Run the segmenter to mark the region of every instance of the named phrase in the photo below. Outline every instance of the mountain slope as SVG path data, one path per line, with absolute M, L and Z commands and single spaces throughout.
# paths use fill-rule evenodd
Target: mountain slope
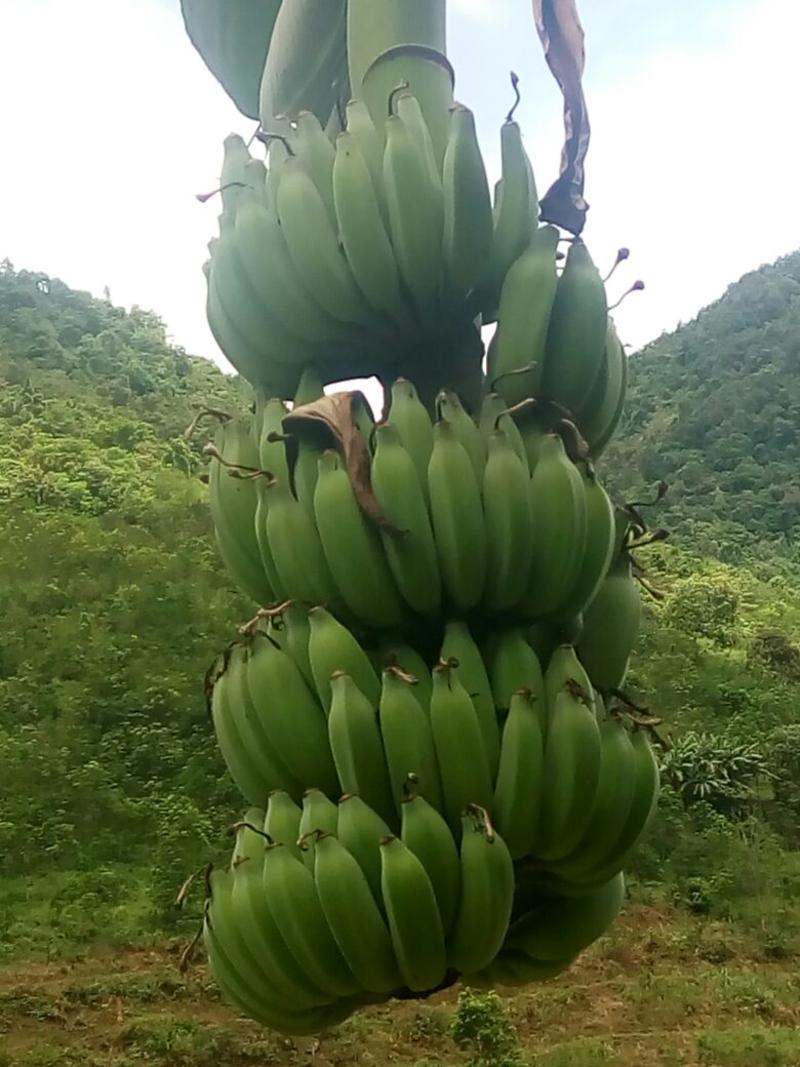
M 628 403 L 620 435 L 603 460 L 603 468 L 619 495 L 640 499 L 646 488 L 663 478 L 670 486 L 669 495 L 657 514 L 657 523 L 667 525 L 687 548 L 735 561 L 753 551 L 800 559 L 800 251 L 744 276 L 691 322 L 653 342 L 631 357 Z

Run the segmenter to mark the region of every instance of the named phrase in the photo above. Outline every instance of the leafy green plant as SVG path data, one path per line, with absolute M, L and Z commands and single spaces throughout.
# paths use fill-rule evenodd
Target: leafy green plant
M 470 1067 L 518 1067 L 523 1061 L 516 1032 L 507 1015 L 500 997 L 494 992 L 480 992 L 467 988 L 460 993 L 451 1026 L 451 1034 L 457 1043 L 466 1047 L 471 1051 Z

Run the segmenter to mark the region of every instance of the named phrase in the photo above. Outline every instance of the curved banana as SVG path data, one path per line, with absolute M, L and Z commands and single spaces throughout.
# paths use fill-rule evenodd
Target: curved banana
M 327 210 L 330 223 L 335 226 L 337 218 L 334 204 L 333 175 L 335 149 L 327 136 L 319 118 L 312 112 L 306 110 L 298 112 L 294 129 L 289 136 L 289 142 L 295 156 L 299 158 L 314 183 Z
M 534 529 L 527 463 L 522 462 L 505 432 L 496 429 L 489 438 L 489 453 L 483 476 L 483 501 L 487 535 L 487 584 L 484 598 L 488 607 L 495 611 L 508 611 L 514 608 L 521 598 L 521 592 L 527 587 L 532 563 L 531 547 L 534 539 Z
M 587 529 L 584 554 L 575 582 L 559 612 L 559 619 L 567 619 L 582 612 L 593 600 L 608 572 L 615 546 L 615 524 L 614 509 L 608 496 L 591 466 L 583 465 L 581 475 L 584 491 Z
M 319 461 L 319 473 L 314 496 L 314 510 L 317 528 L 328 565 L 338 588 L 340 596 L 355 617 L 374 628 L 387 628 L 400 624 L 405 616 L 405 610 L 388 565 L 378 530 L 359 505 L 347 470 L 337 451 L 325 451 Z
M 489 347 L 487 377 L 509 406 L 529 398 L 541 396 L 547 336 L 557 287 L 556 258 L 559 232 L 554 226 L 543 226 L 535 232 L 530 244 L 509 269 L 502 286 L 497 328 Z
M 530 178 L 530 166 L 523 143 L 519 125 L 512 120 L 505 122 L 501 130 L 502 181 L 495 205 L 494 232 L 491 252 L 480 282 L 480 290 L 483 297 L 484 323 L 494 321 L 502 285 L 510 267 L 525 250 L 534 232 L 538 215 L 538 202 Z
M 525 468 L 530 476 L 527 452 L 522 435 L 517 424 L 509 413 L 507 404 L 499 393 L 491 392 L 484 397 L 479 420 L 479 427 L 488 451 L 488 441 L 492 433 L 499 430 L 506 434 Z
M 638 634 L 641 621 L 641 598 L 638 583 L 633 577 L 630 557 L 625 549 L 613 560 L 607 575 L 584 613 L 584 626 L 577 646 L 578 654 L 594 685 L 604 694 L 620 688 L 624 682 L 631 654 Z
M 310 632 L 308 649 L 310 665 L 315 687 L 325 712 L 329 714 L 332 700 L 331 679 L 334 673 L 343 672 L 349 675 L 373 708 L 377 709 L 381 688 L 380 681 L 366 653 L 349 629 L 322 607 L 315 607 L 309 613 Z
M 300 823 L 302 815 L 302 809 L 285 790 L 275 790 L 269 795 L 264 825 L 264 832 L 274 843 L 283 845 L 288 848 L 299 858 L 301 854 L 297 843 L 300 836 Z
M 512 859 L 503 840 L 493 829 L 483 813 L 483 819 L 471 810 L 462 818 L 461 851 L 461 897 L 457 916 L 447 947 L 448 963 L 463 974 L 468 975 L 478 972 L 492 961 L 500 950 L 508 930 L 512 910 L 514 890 L 514 872 Z
M 373 191 L 376 197 L 384 226 L 388 233 L 389 219 L 383 172 L 383 144 L 365 102 L 359 99 L 351 99 L 346 105 L 346 131 L 367 164 L 372 181 Z
M 313 873 L 315 868 L 316 834 L 336 834 L 338 822 L 338 806 L 317 788 L 305 791 L 303 798 L 302 813 L 299 827 L 298 844 L 301 859 Z
M 439 418 L 450 424 L 455 435 L 467 452 L 471 460 L 478 485 L 482 483 L 487 454 L 487 446 L 477 424 L 465 409 L 458 394 L 450 390 L 441 390 L 436 398 L 436 409 Z
M 341 953 L 329 928 L 317 894 L 313 874 L 284 845 L 267 846 L 263 869 L 263 884 L 269 910 L 295 960 L 313 983 L 333 998 L 346 997 L 359 991 L 359 985 Z
M 534 531 L 531 571 L 523 603 L 526 611 L 534 618 L 554 614 L 565 602 L 579 575 L 586 544 L 587 528 L 586 499 L 580 474 L 566 454 L 561 437 L 548 433 L 541 442 L 538 461 L 532 471 L 530 489 Z
M 573 853 L 556 866 L 555 873 L 568 881 L 573 873 L 578 877 L 595 867 L 602 867 L 612 855 L 630 815 L 636 790 L 636 752 L 629 731 L 618 718 L 610 717 L 600 723 L 601 751 L 600 776 L 597 795 L 591 818 L 584 834 Z
M 380 671 L 391 666 L 414 678 L 416 683 L 412 688 L 412 692 L 427 717 L 430 712 L 430 699 L 432 691 L 431 670 L 422 655 L 408 644 L 400 641 L 389 640 L 379 644 L 375 661 Z
M 356 859 L 334 836 L 322 834 L 318 839 L 315 848 L 314 876 L 317 893 L 325 918 L 342 955 L 362 988 L 373 993 L 389 993 L 403 984 L 395 957 L 390 933 L 374 899 L 367 880 Z
M 627 389 L 628 359 L 617 334 L 613 320 L 609 315 L 605 352 L 602 368 L 581 413 L 580 420 L 581 431 L 589 446 L 590 453 L 594 459 L 599 457 L 613 436 L 621 419 Z
M 486 579 L 486 531 L 480 490 L 472 461 L 449 422 L 439 420 L 434 427 L 434 444 L 428 472 L 432 524 L 441 572 L 449 598 L 458 610 L 465 611 L 475 607 L 481 601 Z
M 559 279 L 548 331 L 542 388 L 544 395 L 567 409 L 578 419 L 600 373 L 606 344 L 608 307 L 604 284 L 583 241 L 576 237 L 570 248 L 563 273 Z
M 330 795 L 337 794 L 337 777 L 328 745 L 324 712 L 311 691 L 294 661 L 265 635 L 255 634 L 251 654 L 246 666 L 246 682 L 257 720 L 264 734 L 296 780 L 304 784 L 312 783 Z
M 443 251 L 445 275 L 445 289 L 448 300 L 459 302 L 465 299 L 476 286 L 492 250 L 493 236 L 492 204 L 485 167 L 476 132 L 474 115 L 469 109 L 457 104 L 451 112 L 443 166 L 444 224 Z
M 544 680 L 539 659 L 520 628 L 506 628 L 497 633 L 488 660 L 489 668 L 488 672 L 491 683 L 494 702 L 498 714 L 502 719 L 509 710 L 513 694 L 521 690 L 531 691 L 538 709 L 544 704 Z
M 416 776 L 415 789 L 439 810 L 443 805 L 435 750 L 429 717 L 422 709 L 414 693 L 414 686 L 397 667 L 388 667 L 382 673 L 382 689 L 379 707 L 379 725 L 397 814 L 401 815 L 409 773 Z
M 441 266 L 442 258 L 441 191 L 433 183 L 425 160 L 413 135 L 400 117 L 394 113 L 386 120 L 386 142 L 383 171 L 390 226 L 390 235 L 401 276 L 411 295 L 415 309 L 422 321 L 429 324 L 435 322 L 440 303 L 442 284 Z
M 536 857 L 550 862 L 560 860 L 571 853 L 582 837 L 591 817 L 598 789 L 600 769 L 600 735 L 597 721 L 588 694 L 575 684 L 567 684 L 558 695 L 553 706 L 548 709 L 548 727 L 544 755 L 542 808 L 539 829 L 533 851 Z
M 270 481 L 269 475 L 256 477 L 254 482 L 257 500 L 254 521 L 256 542 L 258 546 L 262 568 L 273 594 L 272 601 L 285 600 L 287 593 L 277 568 L 268 535 L 267 526 L 267 513 L 271 497 L 268 492 Z
M 229 773 L 241 794 L 252 804 L 262 803 L 270 790 L 278 787 L 276 782 L 271 782 L 265 777 L 263 765 L 259 764 L 241 731 L 238 719 L 238 704 L 232 704 L 229 665 L 231 650 L 225 656 L 220 658 L 209 673 L 209 678 L 214 678 L 210 704 L 212 720 L 218 745 Z
M 284 630 L 284 649 L 291 657 L 299 669 L 310 689 L 315 692 L 316 687 L 310 662 L 309 644 L 310 640 L 310 623 L 308 610 L 297 604 L 291 603 L 283 609 L 282 618 Z
M 348 264 L 340 248 L 324 202 L 312 180 L 299 160 L 290 156 L 283 165 L 277 192 L 277 208 L 280 222 L 294 266 L 307 283 L 314 297 L 321 307 L 337 320 L 356 324 L 368 322 L 372 314 L 356 284 Z
M 499 765 L 495 787 L 493 811 L 495 824 L 507 845 L 512 858 L 516 860 L 531 854 L 536 839 L 542 804 L 542 789 L 544 754 L 544 743 L 541 712 L 536 706 L 536 699 L 530 690 L 519 690 L 512 697 L 508 715 L 503 728 Z
M 625 889 L 624 875 L 620 872 L 605 885 L 592 893 L 577 898 L 563 897 L 542 897 L 534 910 L 516 921 L 509 931 L 507 943 L 510 948 L 525 952 L 539 960 L 557 962 L 575 956 L 605 933 L 618 914 L 624 901 Z
M 375 707 L 350 676 L 342 672 L 336 672 L 331 679 L 331 691 L 332 697 L 328 725 L 330 747 L 343 793 L 357 794 L 384 819 L 391 824 L 396 820 L 390 779 Z
M 590 702 L 594 707 L 592 683 L 586 671 L 579 659 L 574 646 L 563 643 L 554 648 L 550 657 L 544 679 L 544 691 L 547 708 L 552 709 L 560 692 L 568 685 L 577 685 L 590 698 Z
M 381 534 L 388 562 L 397 585 L 409 606 L 422 616 L 437 612 L 441 602 L 442 585 L 437 556 L 437 548 L 427 509 L 425 493 L 417 476 L 414 461 L 401 442 L 400 434 L 390 422 L 376 425 L 375 436 L 376 444 L 371 473 L 373 490 L 380 506 L 395 532 L 382 529 Z
M 340 601 L 338 590 L 330 571 L 316 527 L 308 511 L 291 493 L 287 484 L 276 479 L 267 484 L 266 532 L 275 565 L 282 587 L 291 598 L 313 604 L 326 604 L 337 606 Z
M 401 840 L 420 860 L 430 879 L 433 887 L 445 935 L 449 935 L 456 917 L 460 897 L 461 869 L 458 850 L 447 823 L 439 811 L 418 794 L 405 796 L 402 807 L 401 820 Z
M 571 966 L 575 959 L 547 963 L 537 960 L 523 952 L 504 948 L 490 965 L 469 979 L 473 982 L 477 977 L 482 985 L 492 989 L 497 986 L 518 987 L 550 980 L 561 974 Z
M 265 398 L 261 408 L 257 440 L 259 463 L 261 470 L 287 482 L 289 477 L 288 463 L 283 435 L 283 419 L 288 412 L 285 402 L 279 398 Z
M 381 868 L 381 892 L 397 963 L 405 985 L 415 993 L 435 989 L 444 979 L 447 965 L 444 933 L 433 887 L 422 863 L 397 837 L 383 838 L 380 844 Z
M 496 773 L 500 750 L 500 737 L 491 685 L 480 651 L 467 624 L 459 620 L 450 620 L 445 627 L 441 656 L 443 662 L 457 661 L 458 676 L 471 698 L 478 718 L 492 779 Z
M 360 796 L 345 794 L 339 801 L 339 810 L 337 836 L 341 843 L 357 861 L 366 878 L 376 902 L 382 908 L 380 841 L 392 834 L 389 826 Z
M 391 398 L 388 415 L 388 421 L 395 430 L 401 443 L 413 461 L 426 501 L 428 496 L 428 466 L 433 446 L 433 427 L 431 418 L 427 410 L 420 400 L 415 386 L 407 379 L 399 378 L 391 385 Z
M 380 203 L 368 162 L 361 152 L 356 134 L 345 132 L 337 138 L 333 171 L 333 189 L 336 215 L 341 239 L 350 268 L 363 295 L 376 313 L 386 315 L 401 327 L 407 328 L 414 319 L 404 293 L 393 248 L 385 226 Z
M 457 834 L 460 830 L 462 813 L 470 803 L 489 809 L 492 803 L 492 775 L 478 715 L 472 700 L 460 680 L 457 670 L 448 664 L 441 664 L 433 670 L 433 692 L 431 700 L 431 725 L 439 767 L 444 803 L 444 813 L 453 832 Z

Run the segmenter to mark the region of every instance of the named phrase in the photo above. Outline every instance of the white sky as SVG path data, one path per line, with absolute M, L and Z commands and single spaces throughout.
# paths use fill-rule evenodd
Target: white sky
M 222 138 L 231 128 L 250 133 L 254 125 L 237 115 L 183 35 L 176 0 L 0 0 L 0 70 L 2 189 L 0 200 L 0 253 L 18 268 L 39 269 L 98 295 L 107 284 L 116 303 L 150 307 L 163 317 L 173 338 L 192 352 L 220 359 L 204 321 L 204 284 L 200 269 L 219 205 L 199 206 L 193 194 L 213 187 L 219 170 Z M 599 265 L 610 264 L 619 245 L 632 247 L 633 259 L 611 284 L 612 298 L 638 276 L 646 279 L 647 291 L 628 300 L 616 317 L 625 338 L 636 347 L 691 317 L 741 274 L 800 246 L 800 142 L 797 126 L 799 0 L 577 0 L 587 33 L 587 93 L 593 128 L 586 193 L 592 207 L 586 238 Z M 562 137 L 560 97 L 545 66 L 533 25 L 530 0 L 450 0 L 450 53 L 458 75 L 457 98 L 475 109 L 491 175 L 496 178 L 498 129 L 511 100 L 506 73 L 513 67 L 523 78 L 524 103 L 519 115 L 542 192 L 556 176 Z

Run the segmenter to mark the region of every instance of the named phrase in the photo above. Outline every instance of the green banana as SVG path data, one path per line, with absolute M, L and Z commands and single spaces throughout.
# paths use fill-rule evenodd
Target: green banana
M 443 163 L 444 227 L 443 248 L 446 295 L 452 301 L 462 301 L 470 294 L 477 284 L 492 250 L 493 236 L 492 204 L 485 167 L 478 140 L 473 112 L 457 104 L 450 113 L 448 137 Z
M 557 285 L 556 260 L 559 232 L 554 226 L 543 226 L 535 232 L 530 244 L 509 269 L 502 286 L 497 328 L 489 347 L 487 377 L 509 406 L 529 398 L 541 396 L 547 336 Z
M 283 433 L 282 421 L 288 411 L 285 404 L 280 398 L 268 398 L 263 402 L 258 438 L 258 447 L 259 463 L 261 470 L 275 477 L 288 482 L 289 472 Z
M 606 343 L 608 307 L 604 284 L 582 240 L 576 237 L 570 248 L 563 273 L 559 279 L 548 331 L 542 389 L 547 399 L 557 402 L 578 418 L 601 371 Z
M 317 529 L 308 511 L 291 493 L 286 483 L 274 480 L 267 485 L 266 534 L 282 587 L 291 598 L 313 604 L 338 605 L 341 599 L 327 563 Z
M 376 712 L 376 707 L 358 687 L 351 677 L 343 672 L 335 672 L 331 679 L 331 691 L 332 697 L 328 725 L 330 748 L 343 792 L 357 794 L 384 819 L 391 824 L 396 820 L 391 785 Z
M 569 875 L 571 881 L 587 882 L 596 885 L 603 882 L 621 869 L 646 832 L 657 806 L 659 787 L 659 771 L 656 759 L 644 729 L 635 729 L 632 738 L 634 753 L 634 794 L 629 814 L 611 851 L 602 862 L 590 868 L 574 869 L 571 864 Z
M 567 619 L 583 611 L 594 599 L 609 569 L 615 545 L 615 526 L 614 509 L 607 494 L 597 478 L 592 466 L 584 465 L 581 474 L 584 492 L 587 529 L 584 554 L 575 582 L 558 614 L 560 619 Z
M 301 161 L 315 185 L 327 210 L 330 222 L 335 225 L 337 217 L 334 204 L 333 177 L 335 151 L 318 117 L 310 111 L 300 111 L 296 117 L 294 130 L 288 137 L 293 153 Z
M 345 794 L 339 801 L 339 810 L 337 836 L 341 843 L 357 861 L 366 878 L 376 902 L 382 907 L 380 841 L 391 834 L 389 826 L 360 796 Z
M 401 443 L 413 461 L 426 501 L 428 497 L 428 466 L 433 446 L 433 427 L 429 413 L 420 400 L 416 388 L 408 379 L 400 378 L 392 384 L 388 420 L 395 430 Z
M 471 698 L 478 718 L 492 779 L 496 773 L 500 750 L 500 737 L 491 685 L 480 651 L 467 624 L 459 620 L 450 620 L 445 627 L 441 656 L 443 662 L 457 661 L 458 676 Z
M 419 859 L 431 880 L 445 935 L 449 936 L 457 913 L 461 889 L 461 868 L 459 854 L 452 834 L 441 813 L 419 794 L 406 795 L 402 806 L 401 821 L 401 840 Z
M 503 281 L 512 265 L 528 246 L 536 226 L 538 206 L 530 180 L 530 167 L 522 140 L 520 127 L 514 120 L 507 120 L 501 129 L 502 183 L 495 206 L 494 232 L 491 252 L 481 279 L 480 288 L 483 294 L 484 322 L 493 322 Z
M 255 529 L 255 534 L 263 570 L 272 592 L 272 600 L 277 601 L 282 601 L 286 599 L 287 592 L 279 575 L 269 540 L 267 529 L 267 514 L 270 498 L 268 490 L 270 481 L 269 476 L 265 475 L 255 479 L 255 486 L 257 501 L 254 519 Z
M 576 898 L 562 897 L 542 897 L 533 911 L 517 920 L 510 929 L 507 942 L 510 948 L 520 950 L 546 962 L 558 962 L 575 956 L 605 933 L 618 914 L 624 901 L 625 889 L 624 877 L 621 872 L 593 893 Z
M 567 644 L 560 644 L 554 648 L 550 657 L 544 679 L 545 683 L 544 690 L 546 706 L 551 710 L 554 706 L 557 698 L 564 687 L 571 684 L 578 685 L 588 697 L 592 697 L 593 689 L 588 675 L 578 657 L 574 646 Z M 592 707 L 595 703 L 591 699 Z
M 305 279 L 315 298 L 322 308 L 339 321 L 354 323 L 368 322 L 372 313 L 357 287 L 347 262 L 339 246 L 337 236 L 328 216 L 326 207 L 316 187 L 299 160 L 290 156 L 283 166 L 277 192 L 277 210 L 292 261 L 298 271 Z
M 494 705 L 501 718 L 509 710 L 513 694 L 524 688 L 531 692 L 539 709 L 544 703 L 544 680 L 539 659 L 525 637 L 524 630 L 517 628 L 505 628 L 496 634 L 492 649 L 487 655 Z
M 309 613 L 306 609 L 295 603 L 290 603 L 284 608 L 282 616 L 285 634 L 285 650 L 295 662 L 307 684 L 312 691 L 317 690 L 311 667 L 309 651 L 310 631 Z
M 574 872 L 578 877 L 595 867 L 602 866 L 611 856 L 631 813 L 636 787 L 636 753 L 629 731 L 618 718 L 610 717 L 600 722 L 601 753 L 600 774 L 597 796 L 591 818 L 584 834 L 573 853 L 556 866 L 555 873 L 561 878 L 569 879 Z
M 553 706 L 548 708 L 548 727 L 544 755 L 542 804 L 539 829 L 532 853 L 539 859 L 551 862 L 563 859 L 571 853 L 585 832 L 591 817 L 598 789 L 600 769 L 600 736 L 598 724 L 588 694 L 572 682 L 564 687 L 557 697 Z
M 319 789 L 311 789 L 304 792 L 301 818 L 299 827 L 298 842 L 302 860 L 313 874 L 315 867 L 316 841 L 313 836 L 317 833 L 336 835 L 338 818 L 338 806 Z
M 506 843 L 513 859 L 520 859 L 532 853 L 536 838 L 542 804 L 542 786 L 544 755 L 544 743 L 541 712 L 536 706 L 536 699 L 530 690 L 518 690 L 512 697 L 508 716 L 504 724 L 493 806 L 495 824 Z
M 381 688 L 379 679 L 367 654 L 350 631 L 322 607 L 315 607 L 309 613 L 310 633 L 308 646 L 311 671 L 318 696 L 326 713 L 329 714 L 332 700 L 331 679 L 335 672 L 346 672 L 366 697 L 373 708 L 377 709 Z
M 580 416 L 580 429 L 589 446 L 590 453 L 594 459 L 599 457 L 612 437 L 621 419 L 627 387 L 628 360 L 612 319 L 609 315 L 604 359 L 600 372 Z
M 386 315 L 403 328 L 408 326 L 412 316 L 403 291 L 397 264 L 367 159 L 363 156 L 356 134 L 345 132 L 337 138 L 333 171 L 333 187 L 336 216 L 342 243 L 355 280 L 364 296 L 376 313 Z
M 440 207 L 441 192 L 434 185 L 418 145 L 408 128 L 398 115 L 390 115 L 386 121 L 386 145 L 384 157 L 384 178 L 390 226 L 390 235 L 401 276 L 411 295 L 415 309 L 424 323 L 435 322 L 441 295 L 442 233 Z
M 319 461 L 319 473 L 314 496 L 314 510 L 317 528 L 327 562 L 342 599 L 356 618 L 378 629 L 396 626 L 404 620 L 405 611 L 385 556 L 378 531 L 359 505 L 347 470 L 337 451 L 325 451 Z
M 554 614 L 564 604 L 580 573 L 587 535 L 586 497 L 579 472 L 566 454 L 562 440 L 557 434 L 547 434 L 541 443 L 538 461 L 532 471 L 530 489 L 534 534 L 531 570 L 523 603 L 525 610 L 535 618 Z
M 283 845 L 288 848 L 299 858 L 300 850 L 297 844 L 300 834 L 300 823 L 302 815 L 302 809 L 285 790 L 275 790 L 269 795 L 264 825 L 264 832 L 274 843 Z
M 365 102 L 359 99 L 351 99 L 346 106 L 346 131 L 355 146 L 367 164 L 371 176 L 374 195 L 376 196 L 384 227 L 388 228 L 389 220 L 383 174 L 383 144 Z
M 484 810 L 482 818 L 471 809 L 462 817 L 461 851 L 461 897 L 457 916 L 447 947 L 448 963 L 463 974 L 468 975 L 478 972 L 492 961 L 500 950 L 509 927 L 514 893 L 514 872 L 512 860 L 504 841 L 492 828 Z
M 257 503 L 257 491 L 251 479 L 231 477 L 228 466 L 258 469 L 258 453 L 253 444 L 250 423 L 244 420 L 230 420 L 220 426 L 215 437 L 215 445 L 220 459 L 212 455 L 209 467 L 209 503 L 218 546 L 224 563 L 239 587 L 258 603 L 265 604 L 274 601 L 274 592 L 263 569 L 255 532 L 255 518 Z
M 419 102 L 412 92 L 405 89 L 392 93 L 390 103 L 392 110 L 403 122 L 416 144 L 418 153 L 424 164 L 433 189 L 436 203 L 436 228 L 441 233 L 443 226 L 443 202 L 442 175 L 437 158 L 430 130 Z
M 472 461 L 449 423 L 441 419 L 434 425 L 434 444 L 428 471 L 432 523 L 441 572 L 449 598 L 459 611 L 467 611 L 480 603 L 486 580 L 486 530 L 479 486 Z
M 489 455 L 483 474 L 483 501 L 487 535 L 487 585 L 484 598 L 488 607 L 495 611 L 508 611 L 513 609 L 521 598 L 521 591 L 527 587 L 532 563 L 531 548 L 534 536 L 534 529 L 527 463 L 522 462 L 505 432 L 496 429 L 489 438 Z
M 388 667 L 383 671 L 378 720 L 396 811 L 401 814 L 409 773 L 416 776 L 415 788 L 438 809 L 443 805 L 435 750 L 429 717 L 422 709 L 414 693 L 414 686 L 397 667 Z
M 415 679 L 416 683 L 413 687 L 412 692 L 425 714 L 429 716 L 432 687 L 431 670 L 422 655 L 406 643 L 391 640 L 383 642 L 379 647 L 376 656 L 376 664 L 380 670 L 390 667 L 394 667 Z
M 216 737 L 224 762 L 240 793 L 251 803 L 263 803 L 271 787 L 275 789 L 275 783 L 269 783 L 242 735 L 230 697 L 230 678 L 225 660 L 221 656 L 209 672 L 209 678 L 215 677 L 210 699 L 211 715 Z
M 477 974 L 470 977 L 470 982 L 474 982 L 476 978 L 480 980 L 480 985 L 490 989 L 498 986 L 519 987 L 550 980 L 565 972 L 575 960 L 572 959 L 548 963 L 534 959 L 526 953 L 504 948 L 492 963 Z
M 425 494 L 416 473 L 414 461 L 402 444 L 400 433 L 390 422 L 376 426 L 375 437 L 376 446 L 371 469 L 372 487 L 380 507 L 393 530 L 380 530 L 388 562 L 396 583 L 406 601 L 413 610 L 423 616 L 437 612 L 441 602 L 442 585 L 437 556 L 437 550 L 425 500 Z
M 267 846 L 263 870 L 263 886 L 270 912 L 294 958 L 313 983 L 333 998 L 350 996 L 359 990 L 359 985 L 341 953 L 330 931 L 316 891 L 313 874 L 284 845 Z
M 610 569 L 593 599 L 584 612 L 584 627 L 577 645 L 578 654 L 595 687 L 605 694 L 619 688 L 624 684 L 630 658 L 639 630 L 641 619 L 641 598 L 638 583 L 633 577 L 631 560 L 627 550 L 622 550 L 612 562 Z
M 461 826 L 461 814 L 469 803 L 490 809 L 492 801 L 492 774 L 480 724 L 474 704 L 460 680 L 457 670 L 448 664 L 440 664 L 433 670 L 433 692 L 431 700 L 431 725 L 439 767 L 444 801 L 444 812 L 453 832 L 458 833 Z
M 488 450 L 488 442 L 491 435 L 496 429 L 505 433 L 524 466 L 528 475 L 530 474 L 526 447 L 521 433 L 517 424 L 509 413 L 507 405 L 499 393 L 494 392 L 487 394 L 484 398 L 479 420 L 479 426 Z
M 405 985 L 415 993 L 434 989 L 443 981 L 447 967 L 444 932 L 431 880 L 419 859 L 397 837 L 387 837 L 380 842 L 381 870 L 381 892 L 397 963 Z
M 314 509 L 314 495 L 318 477 L 319 463 L 323 450 L 315 434 L 307 431 L 311 428 L 304 424 L 295 423 L 292 435 L 295 445 L 291 476 L 291 484 L 295 498 L 302 504 L 313 520 L 315 516 Z M 324 396 L 324 387 L 319 373 L 314 366 L 309 365 L 305 367 L 299 381 L 293 402 L 293 412 L 307 404 L 318 400 Z
M 277 647 L 266 636 L 255 634 L 250 657 L 246 666 L 246 681 L 257 721 L 277 753 L 295 778 L 302 783 L 312 783 L 330 795 L 336 795 L 337 787 L 336 773 L 328 746 L 324 713 L 292 658 Z
M 456 436 L 468 454 L 473 466 L 477 484 L 481 485 L 487 456 L 487 446 L 477 424 L 465 409 L 457 393 L 449 390 L 441 390 L 436 398 L 436 407 L 439 418 L 450 424 Z
M 318 838 L 315 848 L 314 878 L 318 897 L 329 927 L 340 951 L 359 984 L 365 990 L 376 993 L 389 993 L 403 984 L 394 954 L 391 937 L 373 896 L 366 878 L 356 859 L 333 835 L 323 834 Z

